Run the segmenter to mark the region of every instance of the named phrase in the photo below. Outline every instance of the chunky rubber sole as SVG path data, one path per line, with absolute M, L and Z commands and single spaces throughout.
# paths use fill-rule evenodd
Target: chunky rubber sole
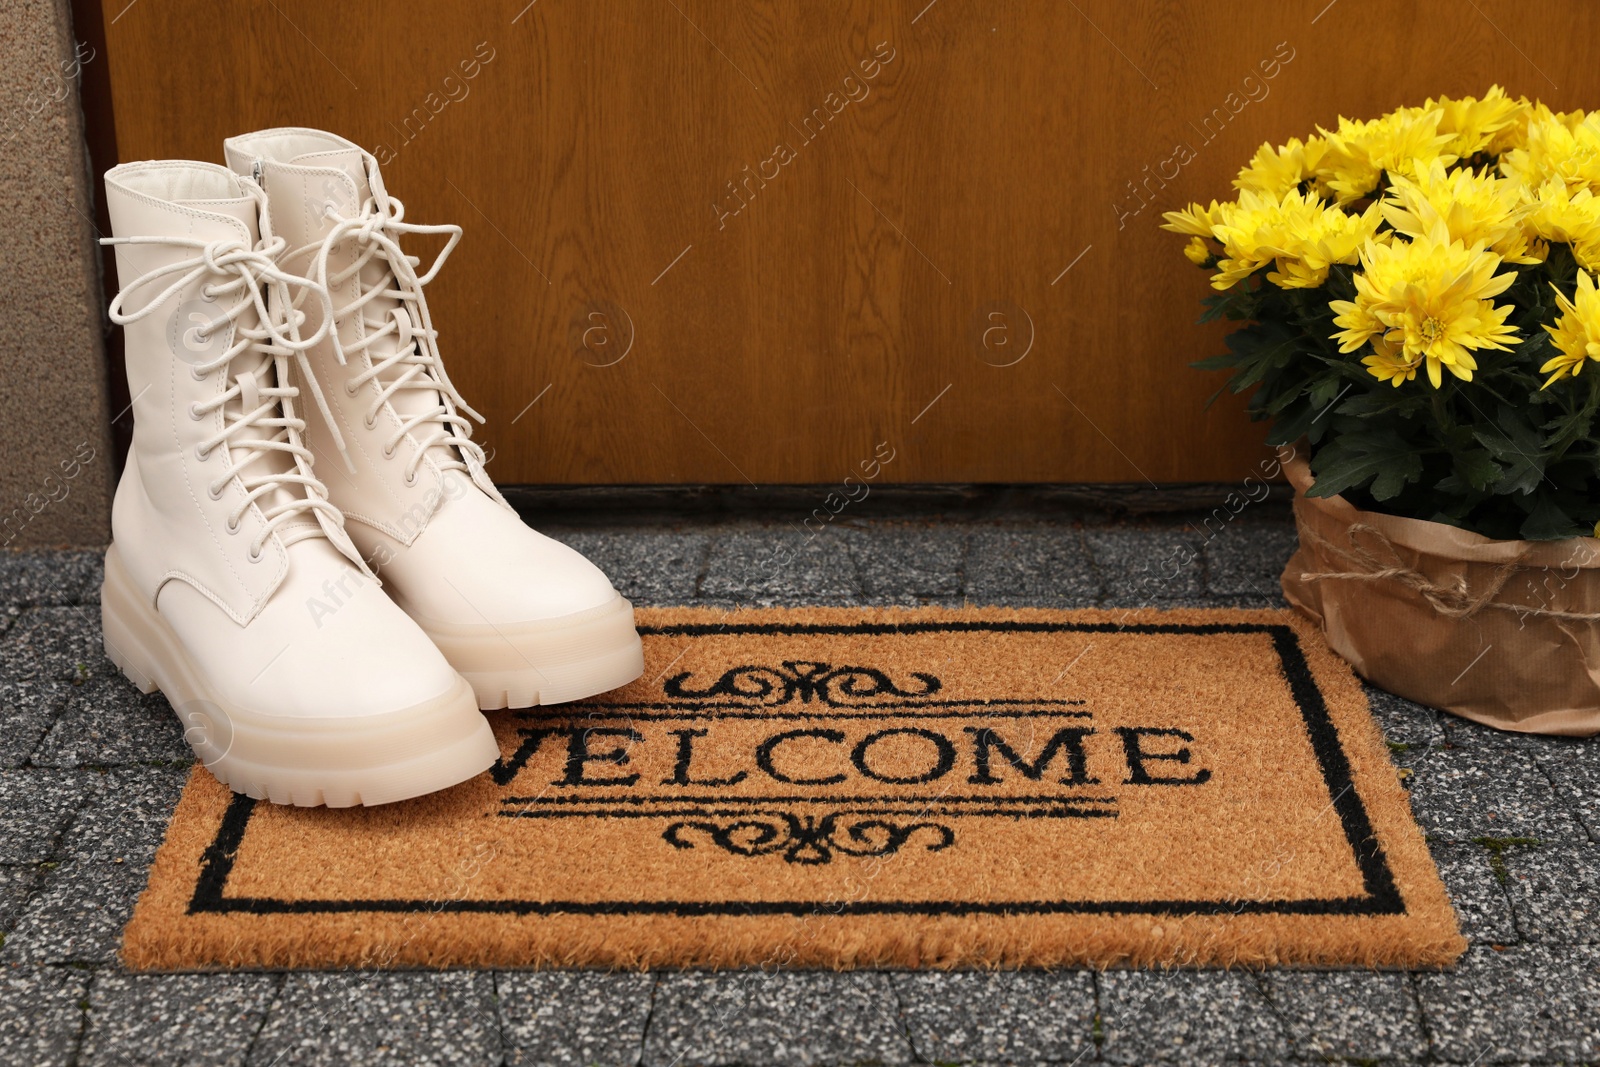
M 338 807 L 385 804 L 438 791 L 481 774 L 499 758 L 499 748 L 464 679 L 448 694 L 405 709 L 357 717 L 276 717 L 225 705 L 187 654 L 174 631 L 133 586 L 113 546 L 107 552 L 101 599 L 105 649 L 110 659 L 143 693 L 162 691 L 185 726 L 185 737 L 199 760 L 231 790 L 280 804 Z
M 619 595 L 611 602 L 587 611 L 547 621 L 509 626 L 454 626 L 412 616 L 445 656 L 448 662 L 471 684 L 482 711 L 564 703 L 616 689 L 640 677 L 644 669 L 642 645 L 634 624 L 632 603 Z

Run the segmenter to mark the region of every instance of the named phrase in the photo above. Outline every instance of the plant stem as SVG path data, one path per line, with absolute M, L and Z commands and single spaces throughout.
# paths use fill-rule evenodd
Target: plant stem
M 1441 432 L 1441 436 L 1453 426 L 1453 421 L 1449 416 L 1443 393 L 1445 391 L 1441 388 L 1434 390 L 1430 398 L 1433 416 L 1438 427 Z

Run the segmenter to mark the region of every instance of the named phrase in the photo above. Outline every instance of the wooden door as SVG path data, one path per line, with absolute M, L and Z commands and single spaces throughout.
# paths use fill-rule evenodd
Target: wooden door
M 429 292 L 453 378 L 487 417 L 495 478 L 510 483 L 831 483 L 890 449 L 878 478 L 900 482 L 1150 482 L 1239 479 L 1262 457 L 1261 436 L 1233 397 L 1204 408 L 1219 380 L 1185 365 L 1218 350 L 1225 329 L 1193 325 L 1205 280 L 1157 226 L 1160 211 L 1228 193 L 1231 177 L 1257 144 L 1439 94 L 1477 93 L 1493 81 L 1564 108 L 1600 105 L 1600 11 L 1590 4 L 1520 0 L 1149 2 L 1106 0 L 505 0 L 488 1 L 108 0 L 102 12 L 81 0 L 79 18 L 101 18 L 117 156 L 219 160 L 224 136 L 279 124 L 337 131 L 375 152 L 410 221 L 461 223 L 468 235 Z

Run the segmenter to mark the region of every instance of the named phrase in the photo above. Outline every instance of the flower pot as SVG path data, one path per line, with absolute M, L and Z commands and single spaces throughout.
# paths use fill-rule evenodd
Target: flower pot
M 1330 644 L 1363 678 L 1402 697 L 1504 730 L 1577 736 L 1600 733 L 1600 540 L 1585 538 L 1543 542 L 1495 540 L 1444 524 L 1362 511 L 1340 497 L 1312 498 L 1305 495 L 1313 480 L 1307 461 L 1292 449 L 1282 449 L 1283 468 L 1296 490 L 1294 509 L 1300 542 L 1281 579 L 1288 602 L 1320 625 Z

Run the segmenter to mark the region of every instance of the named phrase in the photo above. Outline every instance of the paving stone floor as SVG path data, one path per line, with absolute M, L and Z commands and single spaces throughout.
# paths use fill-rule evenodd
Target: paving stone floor
M 1376 691 L 1372 697 L 1472 947 L 1449 973 L 1314 972 L 730 973 L 325 973 L 133 976 L 117 964 L 116 945 L 190 764 L 177 722 L 160 697 L 140 698 L 100 653 L 95 553 L 0 553 L 0 1062 L 8 1064 L 489 1064 L 632 1065 L 945 1064 L 1600 1063 L 1600 746 L 1497 734 Z M 1295 541 L 1284 507 L 1261 503 L 1219 528 L 1180 515 L 1120 522 L 1087 514 L 1044 521 L 1024 515 L 873 519 L 865 502 L 813 538 L 787 518 L 576 520 L 544 526 L 597 560 L 637 604 L 986 603 L 1017 605 L 1280 604 L 1276 578 Z

